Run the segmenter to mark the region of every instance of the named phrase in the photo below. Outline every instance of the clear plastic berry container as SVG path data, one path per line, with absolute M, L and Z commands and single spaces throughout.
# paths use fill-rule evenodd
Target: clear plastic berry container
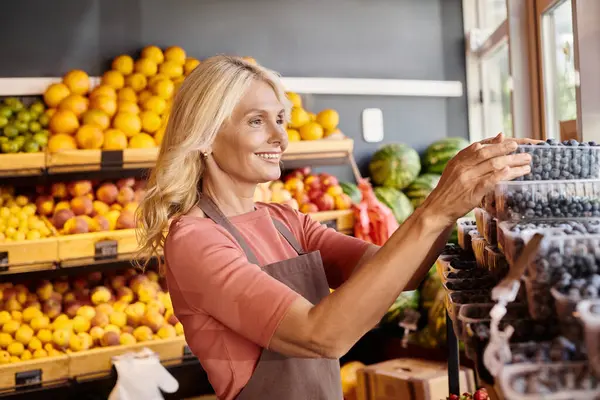
M 595 377 L 600 380 L 600 299 L 595 299 L 593 300 L 585 300 L 578 303 L 577 308 L 578 314 L 583 326 L 585 342 L 589 363 Z
M 483 197 L 481 202 L 480 204 L 480 208 L 482 208 L 495 218 L 496 216 L 496 201 L 494 191 L 490 191 Z
M 562 335 L 574 341 L 580 342 L 582 339 L 582 327 L 580 321 L 575 317 L 576 307 L 580 300 L 578 299 L 574 299 L 561 292 L 555 287 L 554 287 L 549 290 L 554 301 L 554 308 L 558 321 Z
M 564 180 L 558 181 L 501 182 L 496 185 L 495 190 L 497 214 L 497 218 L 502 221 L 515 220 L 526 218 L 563 218 L 586 217 L 600 217 L 600 180 Z
M 505 364 L 510 364 L 530 362 L 541 362 L 545 363 L 552 362 L 581 361 L 588 360 L 583 348 L 574 342 L 560 336 L 552 340 L 542 341 L 533 341 L 518 343 L 514 343 L 510 344 L 511 360 Z
M 503 366 L 498 378 L 498 385 L 500 389 L 502 398 L 509 400 L 584 400 L 597 399 L 600 393 L 600 386 L 598 380 L 594 378 L 587 362 L 558 362 L 556 363 L 521 363 Z
M 458 315 L 459 325 L 461 325 L 458 330 L 461 332 L 461 336 L 457 336 L 465 341 L 465 333 L 467 324 L 474 323 L 491 321 L 490 312 L 495 304 L 491 302 L 487 303 L 478 303 L 464 304 L 458 308 Z M 507 312 L 502 321 L 509 321 L 519 319 L 528 318 L 527 306 L 517 303 L 512 303 L 507 305 Z
M 444 250 L 440 254 L 438 259 L 449 260 L 455 258 L 470 259 L 474 259 L 472 252 L 463 250 L 461 247 L 455 244 L 450 243 L 445 246 Z
M 472 251 L 471 242 L 471 237 L 468 233 L 477 229 L 475 219 L 465 217 L 457 220 L 458 243 L 461 248 L 466 251 Z
M 523 277 L 522 279 L 525 283 L 525 289 L 527 296 L 527 302 L 530 315 L 535 320 L 545 320 L 551 318 L 555 315 L 554 304 L 549 285 L 545 283 L 539 283 L 529 277 Z
M 518 221 L 507 221 L 499 222 L 497 226 L 497 232 L 498 246 L 502 251 L 510 264 L 514 264 L 528 240 L 536 233 L 541 233 L 546 235 L 576 234 L 596 234 L 600 233 L 600 218 L 545 218 L 543 219 L 525 219 Z
M 485 248 L 485 256 L 486 262 L 488 269 L 495 278 L 499 281 L 507 275 L 509 268 L 508 262 L 505 257 L 498 247 L 491 245 L 487 245 Z
M 549 145 L 547 142 L 540 145 L 520 145 L 515 153 L 527 153 L 532 156 L 531 167 L 531 172 L 523 177 L 517 179 L 524 181 L 574 180 L 581 179 L 596 179 L 600 178 L 600 147 L 594 146 L 590 146 L 586 143 L 573 143 L 575 146 L 555 145 Z
M 448 271 L 443 274 L 442 284 L 447 290 L 452 291 L 482 290 L 492 288 L 496 283 L 494 277 L 485 270 L 477 268 L 478 269 L 468 270 Z
M 448 292 L 446 298 L 446 306 L 449 316 L 453 322 L 454 330 L 458 338 L 462 340 L 463 336 L 463 328 L 458 318 L 460 310 L 463 305 L 474 304 L 487 304 L 492 303 L 491 294 L 491 290 L 475 290 L 471 291 L 462 291 Z

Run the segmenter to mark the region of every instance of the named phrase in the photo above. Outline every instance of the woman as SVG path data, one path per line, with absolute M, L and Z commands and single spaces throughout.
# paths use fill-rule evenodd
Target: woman
M 439 184 L 427 200 L 391 237 L 382 248 L 339 233 L 286 206 L 252 202 L 256 184 L 279 179 L 281 155 L 288 145 L 285 126 L 289 113 L 289 105 L 278 77 L 270 71 L 237 58 L 218 56 L 205 61 L 187 77 L 176 96 L 157 162 L 148 183 L 146 198 L 140 206 L 142 252 L 148 255 L 164 250 L 167 280 L 176 316 L 182 323 L 188 345 L 201 362 L 219 399 L 342 399 L 338 360 L 361 336 L 374 327 L 402 291 L 416 288 L 443 247 L 456 219 L 473 209 L 497 181 L 516 178 L 529 172 L 529 155 L 506 155 L 517 148 L 515 141 L 504 140 L 502 136 L 466 148 L 449 163 Z M 329 287 L 338 289 L 330 294 Z

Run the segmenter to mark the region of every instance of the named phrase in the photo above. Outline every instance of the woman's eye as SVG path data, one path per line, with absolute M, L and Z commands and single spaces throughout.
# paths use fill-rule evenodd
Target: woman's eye
M 262 121 L 260 120 L 262 119 L 253 119 L 252 121 L 251 119 L 249 123 L 254 126 L 260 125 Z
M 286 122 L 285 121 L 283 118 L 278 118 L 277 123 L 277 124 L 282 125 Z

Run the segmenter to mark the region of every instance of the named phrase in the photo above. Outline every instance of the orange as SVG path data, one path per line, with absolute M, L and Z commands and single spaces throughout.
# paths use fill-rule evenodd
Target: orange
M 77 130 L 79 126 L 79 122 L 77 116 L 73 111 L 62 109 L 57 110 L 51 118 L 49 124 L 50 130 L 55 133 L 73 134 Z
M 358 361 L 353 361 L 347 363 L 342 366 L 340 371 L 342 387 L 344 396 L 351 396 L 355 392 L 357 385 L 357 372 L 361 369 L 365 367 L 365 365 Z
M 75 138 L 79 147 L 83 149 L 98 149 L 102 148 L 104 138 L 103 133 L 101 128 L 96 125 L 82 125 L 77 131 Z
M 151 76 L 156 75 L 158 68 L 157 64 L 153 60 L 146 58 L 140 58 L 135 62 L 134 67 L 135 72 L 143 75 L 147 77 Z
M 175 84 L 171 80 L 167 79 L 163 79 L 153 83 L 151 86 L 151 90 L 153 94 L 158 96 L 164 99 L 168 99 L 173 97 L 174 92 L 175 88 Z
M 126 86 L 131 87 L 135 92 L 139 92 L 145 88 L 147 84 L 147 79 L 145 75 L 139 73 L 135 73 L 126 77 L 125 82 Z
M 320 124 L 325 130 L 332 131 L 338 126 L 339 122 L 339 116 L 338 112 L 332 109 L 326 109 L 320 112 L 319 112 L 316 118 L 316 122 Z
M 125 134 L 121 131 L 117 129 L 109 129 L 104 132 L 104 137 L 103 150 L 121 150 L 127 148 L 127 138 Z
M 125 83 L 125 79 L 122 73 L 116 70 L 109 70 L 102 75 L 101 84 L 109 86 L 116 90 L 124 87 Z
M 170 79 L 168 76 L 158 73 L 157 74 L 153 76 L 148 78 L 148 86 L 152 86 L 155 83 L 160 80 L 167 79 L 167 80 Z
M 316 121 L 317 115 L 311 112 L 308 112 L 308 114 L 311 122 L 312 121 Z
M 184 67 L 184 73 L 186 76 L 190 74 L 200 63 L 199 59 L 189 57 L 185 60 Z
M 160 65 L 158 69 L 159 73 L 160 73 L 171 78 L 175 78 L 183 75 L 183 66 L 174 61 L 166 61 Z
M 140 116 L 142 123 L 142 130 L 149 133 L 153 133 L 157 131 L 160 127 L 162 121 L 159 115 L 151 111 L 143 111 Z
M 161 64 L 164 60 L 164 56 L 162 51 L 159 47 L 151 45 L 144 48 L 141 53 L 141 57 L 149 59 L 153 61 L 157 64 Z
M 125 76 L 130 75 L 133 71 L 134 63 L 133 58 L 128 55 L 119 55 L 113 60 L 112 65 L 112 69 L 118 71 Z
M 77 145 L 75 139 L 71 136 L 67 134 L 60 133 L 56 134 L 50 136 L 47 147 L 49 152 L 53 153 L 58 152 L 64 150 L 73 150 L 77 149 Z
M 324 133 L 322 126 L 315 122 L 310 122 L 300 127 L 299 131 L 301 136 L 302 140 L 314 140 L 323 139 Z
M 48 107 L 57 107 L 62 100 L 69 96 L 70 92 L 69 88 L 63 83 L 54 83 L 49 86 L 46 90 L 43 97 L 45 102 Z
M 147 148 L 156 147 L 156 144 L 152 136 L 146 133 L 139 133 L 130 138 L 129 143 L 129 148 Z
M 95 97 L 91 99 L 90 104 L 90 109 L 95 109 L 103 111 L 107 114 L 112 117 L 116 112 L 116 100 L 111 97 L 100 95 Z
M 137 103 L 128 101 L 119 101 L 117 105 L 117 112 L 127 112 L 131 113 L 138 114 L 140 113 L 140 109 Z
M 166 127 L 166 125 L 162 125 L 154 135 L 154 140 L 157 145 L 160 146 L 162 142 L 164 135 Z
M 123 88 L 118 90 L 117 97 L 118 101 L 126 101 L 137 102 L 137 96 L 135 91 L 130 87 L 125 87 Z
M 51 118 L 57 110 L 56 108 L 50 108 L 45 111 L 45 113 L 46 115 Z
M 166 100 L 162 98 L 157 96 L 152 96 L 142 103 L 142 108 L 145 110 L 153 111 L 159 115 L 163 113 L 166 109 L 167 105 Z
M 113 124 L 113 128 L 117 129 L 123 132 L 127 137 L 131 137 L 140 132 L 142 127 L 142 124 L 139 116 L 135 114 L 131 113 L 124 112 L 120 112 L 114 117 Z
M 89 104 L 89 100 L 85 97 L 81 95 L 77 94 L 71 94 L 61 101 L 58 107 L 59 110 L 69 110 L 73 112 L 79 118 L 88 108 Z
M 138 94 L 138 103 L 141 104 L 142 104 L 152 96 L 152 92 L 149 90 L 144 90 Z
M 105 84 L 101 84 L 93 89 L 90 94 L 89 97 L 91 99 L 98 96 L 105 96 L 113 98 L 117 98 L 116 90 L 112 87 Z
M 293 107 L 300 108 L 302 107 L 302 99 L 300 95 L 294 92 L 287 92 L 286 94 L 288 98 L 291 102 Z
M 81 70 L 72 70 L 67 73 L 63 78 L 63 82 L 69 89 L 72 93 L 81 95 L 85 94 L 89 91 L 90 87 L 90 82 L 89 77 L 87 73 Z
M 291 114 L 289 123 L 289 127 L 295 129 L 299 128 L 311 121 L 308 113 L 304 109 L 297 107 L 292 107 Z
M 85 112 L 82 117 L 82 124 L 87 125 L 95 125 L 99 126 L 103 130 L 108 129 L 110 125 L 110 116 L 103 111 L 95 109 L 92 109 Z
M 175 46 L 171 46 L 164 51 L 164 54 L 165 62 L 170 61 L 172 61 L 180 65 L 184 64 L 186 60 L 186 52 L 181 47 Z
M 287 133 L 289 142 L 296 142 L 301 140 L 301 137 L 299 132 L 297 131 L 299 130 L 291 129 L 287 129 Z

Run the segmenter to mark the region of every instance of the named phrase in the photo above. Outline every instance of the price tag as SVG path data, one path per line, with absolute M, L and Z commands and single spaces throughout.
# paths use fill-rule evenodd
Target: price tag
M 100 163 L 101 169 L 112 168 L 123 168 L 123 150 L 103 150 L 101 153 L 101 158 Z
M 330 228 L 332 228 L 336 230 L 338 229 L 338 223 L 337 219 L 333 219 L 331 220 L 323 221 L 322 223 L 326 226 Z
M 0 266 L 8 266 L 9 262 L 9 260 L 8 251 L 3 251 L 1 252 L 0 253 Z
M 95 243 L 95 260 L 99 260 L 116 259 L 118 255 L 118 240 L 104 240 Z
M 33 370 L 20 372 L 15 373 L 15 382 L 17 389 L 26 390 L 31 389 L 34 384 L 36 387 L 40 387 L 42 382 L 42 370 L 40 369 Z
M 183 356 L 191 356 L 194 354 L 191 351 L 191 350 L 187 344 L 186 344 L 183 349 Z

